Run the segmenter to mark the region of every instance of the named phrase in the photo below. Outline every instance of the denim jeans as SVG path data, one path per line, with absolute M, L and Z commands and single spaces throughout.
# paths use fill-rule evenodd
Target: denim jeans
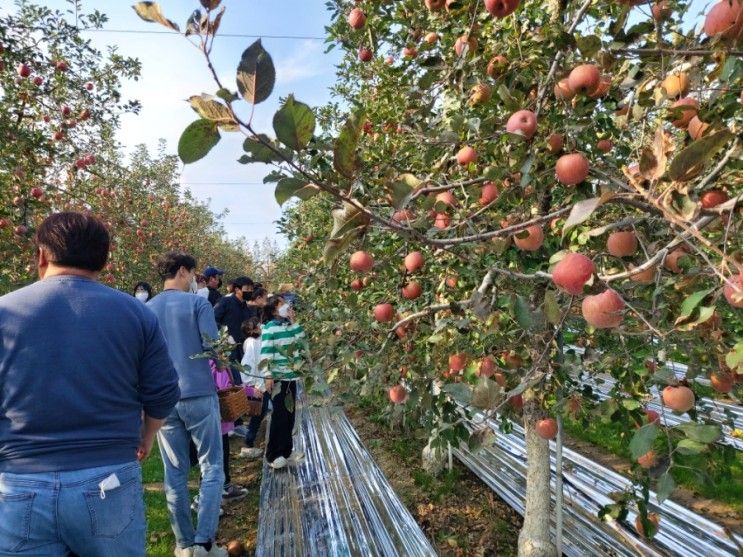
M 178 402 L 158 433 L 158 442 L 164 466 L 164 485 L 170 522 L 178 547 L 185 548 L 197 543 L 207 543 L 215 540 L 218 522 L 224 479 L 219 407 L 216 395 L 184 399 Z M 187 485 L 190 467 L 189 452 L 189 442 L 192 438 L 195 445 L 202 477 L 200 487 L 196 529 L 194 529 L 190 507 L 191 502 Z
M 127 463 L 70 471 L 23 474 L 0 472 L 0 556 L 66 557 L 71 553 L 92 557 L 117 556 L 144 556 L 146 528 L 141 469 L 138 462 Z M 102 495 L 99 483 L 115 473 L 120 485 L 107 490 Z
M 263 398 L 261 414 L 258 416 L 252 416 L 249 422 L 247 432 L 244 441 L 244 445 L 249 448 L 254 447 L 255 441 L 262 421 L 268 411 L 269 403 L 271 399 L 271 395 L 268 391 L 263 393 Z

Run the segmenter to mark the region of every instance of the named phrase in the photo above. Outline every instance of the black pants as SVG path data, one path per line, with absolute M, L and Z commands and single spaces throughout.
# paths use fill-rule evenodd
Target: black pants
M 287 458 L 291 455 L 293 448 L 292 429 L 293 431 L 295 421 L 296 399 L 296 381 L 280 381 L 280 392 L 273 397 L 273 410 L 270 424 L 269 437 L 265 455 L 268 462 L 272 462 L 280 456 Z M 289 392 L 290 393 L 294 403 L 293 409 L 290 413 L 286 406 L 286 399 Z
M 229 435 L 227 434 L 222 435 L 223 453 L 223 467 L 225 479 L 225 486 L 231 483 L 230 468 L 230 452 Z

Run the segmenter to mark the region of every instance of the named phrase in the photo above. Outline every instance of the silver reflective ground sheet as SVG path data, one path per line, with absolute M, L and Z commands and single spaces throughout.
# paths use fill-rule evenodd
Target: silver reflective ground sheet
M 257 557 L 282 556 L 434 556 L 436 552 L 412 516 L 399 499 L 365 447 L 340 407 L 309 406 L 303 395 L 299 394 L 297 408 L 298 429 L 295 433 L 294 448 L 305 452 L 304 463 L 275 472 L 264 462 L 260 499 L 260 513 L 256 552 Z

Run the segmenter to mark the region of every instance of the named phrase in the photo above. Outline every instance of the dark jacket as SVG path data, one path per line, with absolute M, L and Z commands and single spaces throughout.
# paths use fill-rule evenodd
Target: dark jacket
M 242 344 L 246 338 L 241 329 L 242 322 L 255 315 L 256 307 L 248 305 L 245 301 L 241 301 L 234 295 L 221 297 L 214 309 L 215 318 L 219 327 L 227 326 L 228 332 L 238 345 L 233 356 L 237 361 L 241 360 L 243 355 Z
M 208 299 L 212 306 L 216 306 L 218 302 L 223 296 L 219 291 L 218 289 L 209 287 L 208 290 L 209 290 Z

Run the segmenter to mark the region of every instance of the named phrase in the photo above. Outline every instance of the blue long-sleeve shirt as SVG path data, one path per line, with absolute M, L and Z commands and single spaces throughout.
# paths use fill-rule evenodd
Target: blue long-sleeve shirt
M 212 339 L 218 338 L 218 331 L 213 308 L 207 299 L 197 295 L 175 290 L 166 290 L 150 300 L 146 305 L 156 315 L 166 340 L 169 352 L 178 373 L 181 399 L 210 395 L 217 396 L 208 360 L 204 359 L 191 359 L 191 356 L 205 351 L 204 335 Z
M 140 440 L 142 411 L 155 418 L 166 417 L 179 399 L 177 376 L 156 317 L 135 298 L 88 279 L 71 276 L 54 276 L 0 297 L 0 472 L 29 473 L 80 469 L 134 461 Z

